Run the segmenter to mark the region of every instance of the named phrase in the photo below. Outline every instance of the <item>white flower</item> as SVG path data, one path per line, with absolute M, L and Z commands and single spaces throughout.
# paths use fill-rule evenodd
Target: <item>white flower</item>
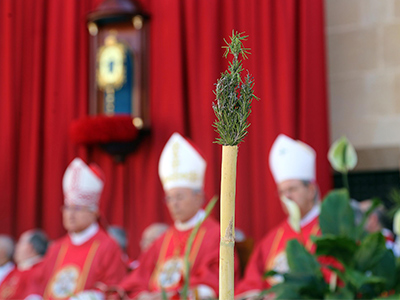
M 398 237 L 400 234 L 400 209 L 398 210 L 397 210 L 394 216 L 393 223 L 393 231 Z
M 347 140 L 344 136 L 334 142 L 330 148 L 328 154 L 328 158 L 333 169 L 339 172 L 344 173 L 350 170 L 354 169 L 357 163 L 357 154 L 354 148 L 351 143 Z
M 293 201 L 282 195 L 281 200 L 284 204 L 285 205 L 289 215 L 289 223 L 293 230 L 297 232 L 300 232 L 301 226 L 300 228 L 301 214 L 300 209 L 298 205 Z

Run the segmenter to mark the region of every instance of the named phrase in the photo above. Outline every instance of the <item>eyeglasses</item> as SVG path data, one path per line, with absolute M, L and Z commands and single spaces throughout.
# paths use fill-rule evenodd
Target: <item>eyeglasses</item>
M 178 202 L 182 202 L 182 201 L 190 198 L 199 193 L 200 193 L 200 191 L 194 190 L 189 190 L 187 191 L 183 191 L 175 193 L 171 195 L 166 195 L 165 197 L 165 201 L 167 204 L 175 201 Z
M 287 195 L 288 194 L 292 194 L 296 192 L 305 186 L 303 185 L 293 185 L 295 186 L 290 186 L 284 189 L 278 191 L 279 196 Z
M 170 203 L 175 201 L 180 202 L 188 197 L 187 195 L 182 193 L 183 194 L 177 194 L 173 196 L 167 196 L 165 197 L 165 201 L 166 203 Z
M 82 211 L 93 211 L 90 207 L 77 205 L 67 206 L 69 205 L 65 205 L 61 207 L 61 211 L 63 212 L 64 211 L 81 212 Z

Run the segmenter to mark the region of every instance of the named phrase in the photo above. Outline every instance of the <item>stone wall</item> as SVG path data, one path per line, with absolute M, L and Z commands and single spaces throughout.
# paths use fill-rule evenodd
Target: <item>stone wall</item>
M 328 85 L 330 108 L 331 142 L 343 135 L 347 136 L 356 148 L 360 158 L 358 169 L 374 170 L 385 169 L 398 169 L 399 165 L 400 127 L 400 0 L 325 0 L 328 79 Z

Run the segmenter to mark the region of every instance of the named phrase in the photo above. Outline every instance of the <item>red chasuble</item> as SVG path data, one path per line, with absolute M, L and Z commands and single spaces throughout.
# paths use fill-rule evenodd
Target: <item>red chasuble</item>
M 32 266 L 30 269 L 21 271 L 16 268 L 11 272 L 7 276 L 4 280 L 0 285 L 0 299 L 23 299 L 28 296 L 33 292 L 32 288 L 37 284 L 34 280 L 35 274 L 40 268 L 42 261 Z
M 84 290 L 89 290 L 96 289 L 97 284 L 112 285 L 117 283 L 126 275 L 126 267 L 122 258 L 122 252 L 116 243 L 100 228 L 95 235 L 81 245 L 73 245 L 68 235 L 55 242 L 49 250 L 43 263 L 44 289 L 43 299 L 66 299 Z
M 279 275 L 265 279 L 262 278 L 264 273 L 268 270 L 274 270 L 280 272 L 285 272 L 289 270 L 285 251 L 287 240 L 296 239 L 304 245 L 309 251 L 313 246 L 309 236 L 314 235 L 319 235 L 320 233 L 318 221 L 318 216 L 317 216 L 307 224 L 301 228 L 301 232 L 298 233 L 293 230 L 287 221 L 282 222 L 278 227 L 273 230 L 264 238 L 261 241 L 255 249 L 247 265 L 244 277 L 235 290 L 235 295 L 239 295 L 250 291 L 259 292 L 281 281 L 283 278 Z
M 144 253 L 140 259 L 139 267 L 130 274 L 119 286 L 128 293 L 129 297 L 133 298 L 143 291 L 155 292 L 160 291 L 162 286 L 166 292 L 174 292 L 178 291 L 182 288 L 185 269 L 183 264 L 186 243 L 190 234 L 192 229 L 185 231 L 179 231 L 174 227 L 170 227 L 165 234 L 155 241 L 146 253 Z M 190 287 L 194 287 L 198 285 L 205 285 L 213 289 L 216 295 L 218 294 L 219 254 L 220 232 L 219 224 L 211 218 L 207 218 L 200 227 L 192 247 L 189 259 L 191 264 L 190 279 Z

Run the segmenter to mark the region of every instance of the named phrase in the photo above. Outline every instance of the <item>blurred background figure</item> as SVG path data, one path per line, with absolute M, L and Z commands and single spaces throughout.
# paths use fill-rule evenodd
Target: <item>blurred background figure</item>
M 370 233 L 377 232 L 381 232 L 385 238 L 386 242 L 386 246 L 388 249 L 392 249 L 395 256 L 398 257 L 400 256 L 400 249 L 396 246 L 395 241 L 395 237 L 393 233 L 389 228 L 392 228 L 392 224 L 391 220 L 388 215 L 388 211 L 382 203 L 372 211 L 368 217 L 365 223 L 364 227 L 366 231 Z M 373 203 L 374 202 L 370 199 L 359 202 L 359 207 L 360 211 L 364 214 L 370 209 Z
M 2 282 L 6 277 L 14 268 L 15 267 L 13 261 L 12 263 L 12 258 L 14 250 L 14 242 L 12 238 L 10 236 L 6 235 L 0 235 L 0 285 Z
M 126 253 L 127 251 L 127 247 L 128 243 L 127 236 L 125 229 L 119 226 L 113 225 L 107 227 L 107 231 L 111 238 L 113 238 L 117 243 L 120 247 L 123 252 Z
M 122 258 L 125 264 L 126 264 L 126 268 L 128 272 L 132 270 L 131 264 L 132 264 L 131 260 L 128 255 L 127 252 L 128 241 L 127 234 L 124 228 L 121 227 L 116 225 L 111 225 L 107 227 L 107 232 L 110 237 L 118 244 L 121 249 L 123 257 Z
M 46 235 L 42 230 L 36 229 L 25 231 L 22 235 L 21 235 L 15 247 L 14 260 L 17 266 L 6 276 L 0 286 L 0 299 L 24 299 L 31 294 L 34 287 L 41 283 L 34 279 L 40 278 L 34 274 L 41 271 L 40 270 L 42 259 L 47 250 L 48 244 L 48 240 Z
M 141 239 L 139 243 L 140 249 L 140 256 L 144 253 L 149 249 L 156 239 L 160 237 L 163 233 L 165 233 L 168 228 L 168 225 L 164 223 L 154 223 L 146 227 L 142 233 Z M 138 268 L 139 264 L 139 258 L 129 263 L 129 266 L 130 270 L 134 270 Z
M 140 248 L 142 253 L 146 251 L 153 243 L 156 239 L 162 235 L 168 228 L 168 225 L 163 223 L 154 223 L 150 225 L 143 231 L 140 243 Z
M 49 242 L 46 234 L 42 230 L 36 229 L 25 231 L 22 235 L 21 235 L 15 247 L 14 260 L 19 270 L 25 270 L 29 269 L 41 261 L 47 250 L 48 244 Z

